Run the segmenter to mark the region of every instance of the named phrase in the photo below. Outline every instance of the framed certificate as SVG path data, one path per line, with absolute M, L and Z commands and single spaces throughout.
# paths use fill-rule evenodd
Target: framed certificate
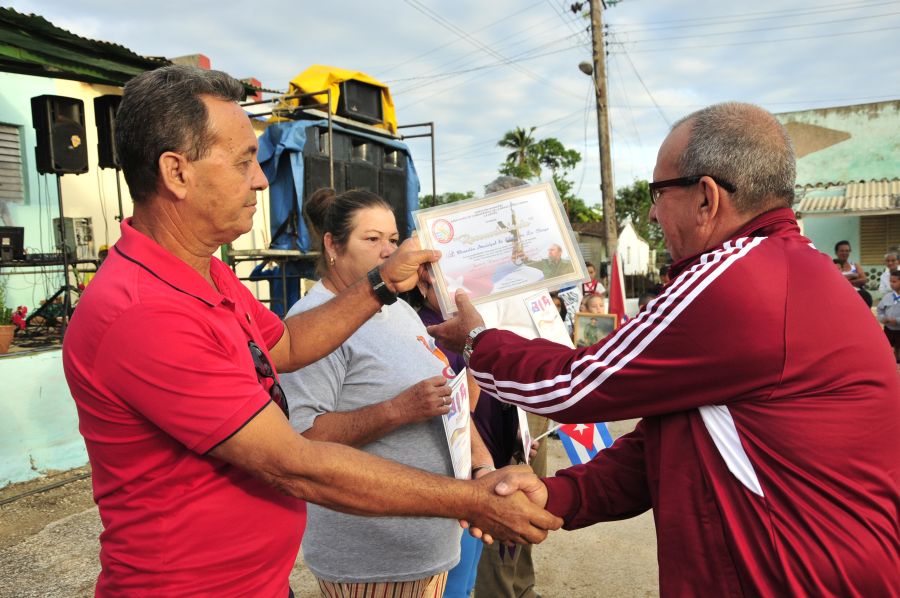
M 618 318 L 616 314 L 598 314 L 587 312 L 577 312 L 575 319 L 574 339 L 576 347 L 584 347 L 593 345 L 614 332 L 618 327 Z
M 421 245 L 425 248 L 441 250 L 443 258 L 431 266 L 437 298 L 445 319 L 456 311 L 454 293 L 461 288 L 467 291 L 473 303 L 477 304 L 504 298 L 528 291 L 553 290 L 572 285 L 587 278 L 584 262 L 554 185 L 550 181 L 503 191 L 480 198 L 416 211 L 414 215 Z

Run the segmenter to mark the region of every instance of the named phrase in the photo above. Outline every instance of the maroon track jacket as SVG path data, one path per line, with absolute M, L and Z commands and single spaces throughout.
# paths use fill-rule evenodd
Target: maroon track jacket
M 791 209 L 779 209 L 760 215 L 722 246 L 674 265 L 675 280 L 633 320 L 597 345 L 575 351 L 542 339 L 528 341 L 508 332 L 491 329 L 478 336 L 470 367 L 482 387 L 502 399 L 560 422 L 578 423 L 643 417 L 637 428 L 587 464 L 566 469 L 546 481 L 550 494 L 548 509 L 565 519 L 567 529 L 633 516 L 653 507 L 657 533 L 662 595 L 755 596 L 813 595 L 892 596 L 900 594 L 900 497 L 900 378 L 885 336 L 853 288 L 847 284 L 830 259 L 801 236 Z

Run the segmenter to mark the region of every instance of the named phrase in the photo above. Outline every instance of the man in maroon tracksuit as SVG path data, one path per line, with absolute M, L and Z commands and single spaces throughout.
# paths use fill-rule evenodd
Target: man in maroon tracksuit
M 827 257 L 801 235 L 792 210 L 795 158 L 785 130 L 767 111 L 745 104 L 722 104 L 700 110 L 677 123 L 661 147 L 654 172 L 651 217 L 661 224 L 674 263 L 666 290 L 620 330 L 594 346 L 574 350 L 543 340 L 526 341 L 509 332 L 486 329 L 464 295 L 457 296 L 461 314 L 435 331 L 450 347 L 461 346 L 480 385 L 503 400 L 561 422 L 578 423 L 642 417 L 636 429 L 585 465 L 572 467 L 543 480 L 517 473 L 497 487 L 501 494 L 521 486 L 538 503 L 564 519 L 567 530 L 633 516 L 653 508 L 657 531 L 661 592 L 665 595 L 756 596 L 812 595 L 891 596 L 900 594 L 900 496 L 900 380 L 889 348 L 875 320 Z

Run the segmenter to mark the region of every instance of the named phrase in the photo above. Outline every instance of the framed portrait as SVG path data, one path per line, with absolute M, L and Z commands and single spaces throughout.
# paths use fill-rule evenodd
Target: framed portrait
M 552 181 L 519 187 L 483 197 L 416 211 L 414 216 L 421 245 L 425 248 L 441 250 L 442 258 L 430 267 L 439 304 L 445 319 L 456 311 L 454 296 L 457 289 L 465 289 L 475 305 L 530 291 L 554 290 L 575 284 L 586 279 L 586 269 L 580 251 Z
M 574 342 L 577 347 L 584 347 L 593 345 L 614 332 L 618 326 L 618 320 L 616 314 L 598 314 L 587 312 L 578 312 L 575 317 L 574 332 Z

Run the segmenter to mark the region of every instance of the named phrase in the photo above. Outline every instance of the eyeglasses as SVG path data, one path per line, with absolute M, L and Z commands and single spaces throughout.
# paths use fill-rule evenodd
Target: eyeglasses
M 286 417 L 289 417 L 289 412 L 285 395 L 283 390 L 275 375 L 274 369 L 263 351 L 253 340 L 248 342 L 248 346 L 251 353 L 258 377 L 271 379 L 273 383 L 269 390 L 270 399 L 281 408 Z
M 710 175 L 697 175 L 695 176 L 683 177 L 654 182 L 649 183 L 649 187 L 651 198 L 651 204 L 655 204 L 658 200 L 664 187 L 685 187 L 697 184 L 704 176 L 708 176 L 711 179 L 718 185 L 730 193 L 736 193 L 736 188 L 732 184 L 722 180 L 718 180 Z

